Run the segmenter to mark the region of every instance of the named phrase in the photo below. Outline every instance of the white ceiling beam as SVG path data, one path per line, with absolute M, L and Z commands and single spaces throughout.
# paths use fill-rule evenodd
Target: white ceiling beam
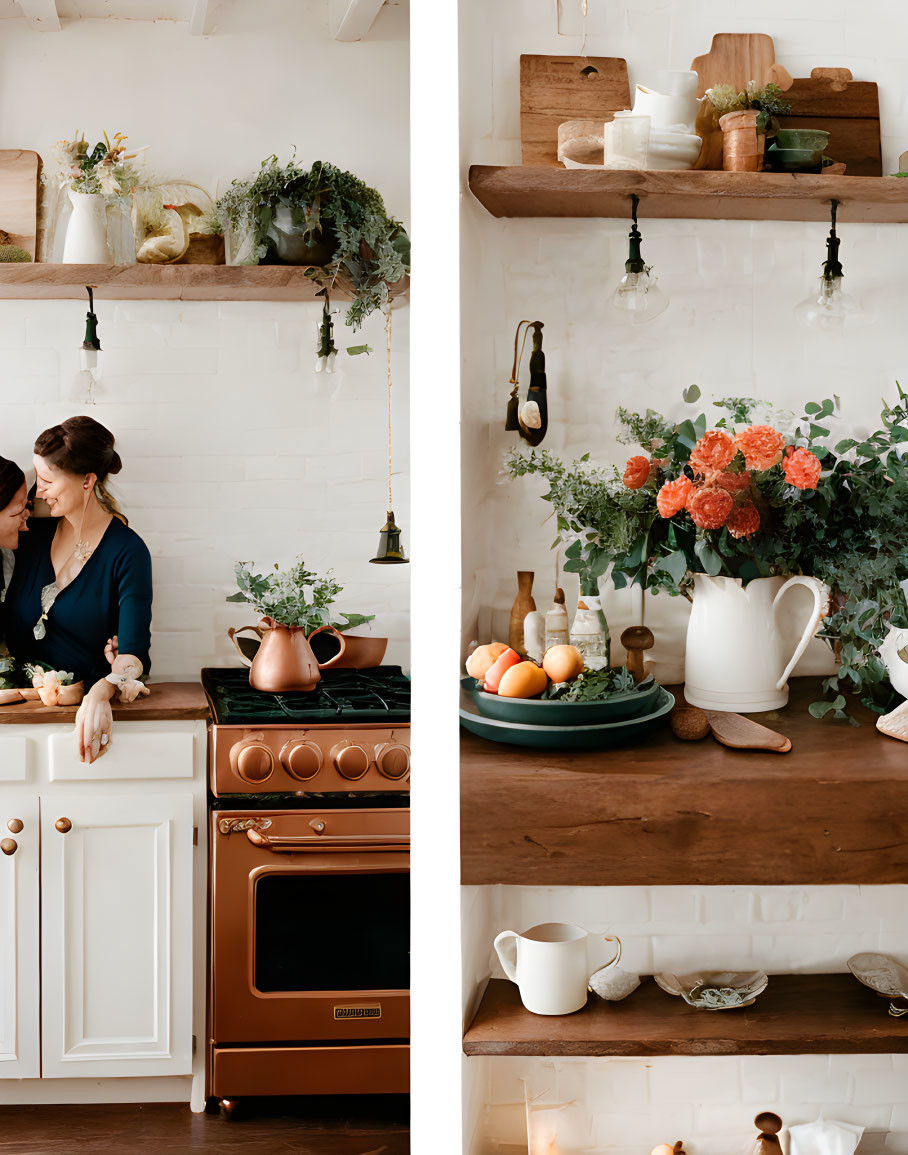
M 189 31 L 192 36 L 205 36 L 211 33 L 211 11 L 212 5 L 211 0 L 192 0 L 192 7 L 189 22 Z
M 16 0 L 24 15 L 30 28 L 37 31 L 61 31 L 61 25 L 56 6 L 56 0 Z
M 384 3 L 384 0 L 331 0 L 331 11 L 330 16 L 331 32 L 335 40 L 346 42 L 360 41 L 368 35 Z

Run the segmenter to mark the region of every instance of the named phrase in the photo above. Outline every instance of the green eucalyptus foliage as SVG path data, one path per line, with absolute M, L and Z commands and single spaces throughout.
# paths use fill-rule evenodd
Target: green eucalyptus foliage
M 553 547 L 567 543 L 565 570 L 579 573 L 583 590 L 594 593 L 599 579 L 610 567 L 616 588 L 638 582 L 650 590 L 689 595 L 693 573 L 752 579 L 777 575 L 808 574 L 823 580 L 833 592 L 831 610 L 819 632 L 835 651 L 839 661 L 837 673 L 823 681 L 827 699 L 810 707 L 815 717 L 847 717 L 845 692 L 857 694 L 865 705 L 880 713 L 894 707 L 895 698 L 878 651 L 889 626 L 908 627 L 908 459 L 908 395 L 897 383 L 898 403 L 882 405 L 881 428 L 863 440 L 835 440 L 830 429 L 839 408 L 837 397 L 807 404 L 794 436 L 795 444 L 811 450 L 823 464 L 816 490 L 800 490 L 788 484 L 779 465 L 753 476 L 752 494 L 761 515 L 761 528 L 754 536 L 735 540 L 726 529 L 712 531 L 697 529 L 686 512 L 666 520 L 657 514 L 656 497 L 659 486 L 691 471 L 687 461 L 698 439 L 709 429 L 749 425 L 758 402 L 751 398 L 723 398 L 714 403 L 724 414 L 710 424 L 702 412 L 676 423 L 651 409 L 642 414 L 619 409 L 620 441 L 639 445 L 659 465 L 659 474 L 638 490 L 627 490 L 617 469 L 591 466 L 588 454 L 568 465 L 546 451 L 512 452 L 505 464 L 511 477 L 537 473 L 550 483 L 544 498 L 554 506 L 559 535 Z M 695 385 L 683 395 L 690 405 L 700 398 Z
M 372 311 L 388 307 L 389 287 L 410 271 L 410 241 L 401 223 L 388 215 L 381 195 L 354 175 L 318 160 L 307 171 L 299 166 L 294 156 L 283 166 L 275 155 L 262 162 L 258 175 L 253 180 L 235 180 L 218 203 L 218 209 L 237 235 L 251 230 L 252 246 L 248 262 L 255 265 L 269 254 L 269 234 L 278 206 L 288 205 L 293 224 L 310 247 L 327 242 L 333 251 L 328 264 L 309 273 L 319 284 L 330 287 L 340 271 L 353 285 L 354 298 L 345 320 L 355 331 Z
M 305 628 L 307 634 L 323 626 L 330 625 L 340 633 L 373 620 L 374 615 L 340 613 L 341 621 L 333 621 L 331 607 L 342 590 L 342 586 L 335 580 L 331 571 L 325 577 L 307 570 L 301 557 L 287 570 L 282 572 L 276 563 L 273 571 L 266 574 L 253 572 L 252 563 L 238 562 L 234 568 L 238 591 L 226 598 L 227 602 L 248 603 L 262 616 L 268 616 L 283 626 Z

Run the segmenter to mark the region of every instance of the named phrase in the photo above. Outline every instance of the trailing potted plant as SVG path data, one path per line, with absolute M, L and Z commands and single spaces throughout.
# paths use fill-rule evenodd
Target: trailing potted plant
M 626 441 L 640 445 L 647 453 L 631 458 L 624 472 L 590 466 L 588 455 L 569 466 L 546 453 L 512 454 L 507 466 L 512 476 L 535 472 L 550 480 L 548 499 L 556 509 L 560 541 L 568 542 L 566 568 L 595 579 L 609 571 L 617 588 L 637 582 L 650 590 L 697 599 L 708 585 L 728 586 L 729 597 L 756 600 L 760 586 L 747 593 L 756 581 L 810 578 L 831 588 L 832 598 L 819 632 L 837 654 L 837 670 L 822 683 L 827 699 L 810 705 L 812 715 L 846 718 L 848 691 L 878 713 L 894 707 L 895 698 L 878 651 L 891 627 L 908 627 L 908 604 L 903 585 L 908 579 L 908 395 L 898 386 L 898 403 L 883 407 L 880 430 L 861 440 L 836 438 L 831 430 L 839 407 L 835 399 L 809 403 L 789 433 L 754 418 L 761 404 L 751 398 L 727 398 L 714 402 L 723 415 L 710 426 L 704 413 L 676 423 L 651 410 L 641 414 L 618 410 Z M 745 651 L 737 662 L 719 653 L 728 632 L 744 638 L 748 625 L 719 610 L 721 629 L 695 642 L 711 657 L 724 690 L 754 656 Z M 772 625 L 766 608 L 759 622 L 764 634 Z M 694 386 L 684 394 L 690 404 L 700 397 Z
M 380 194 L 354 175 L 318 160 L 307 171 L 296 162 L 295 156 L 282 166 L 275 155 L 262 162 L 259 172 L 252 180 L 234 180 L 217 205 L 231 238 L 230 264 L 251 264 L 279 262 L 312 266 L 308 275 L 328 291 L 340 277 L 355 297 L 347 313 L 347 322 L 355 331 L 372 311 L 388 307 L 390 286 L 401 280 L 410 270 L 410 241 L 401 223 L 388 215 Z
M 258 625 L 229 629 L 228 633 L 244 663 L 250 666 L 250 683 L 257 688 L 271 691 L 300 689 L 312 690 L 319 679 L 319 668 L 355 664 L 355 654 L 347 655 L 346 631 L 370 622 L 375 616 L 333 611 L 332 606 L 342 589 L 330 571 L 325 577 L 308 570 L 300 557 L 289 569 L 282 571 L 277 564 L 266 574 L 253 572 L 252 563 L 236 563 L 235 572 L 238 589 L 226 601 L 251 605 L 262 618 Z M 360 639 L 371 653 L 375 651 L 375 643 L 386 643 L 386 639 Z M 258 643 L 240 642 L 239 635 L 248 631 L 257 635 Z M 310 642 L 320 647 L 317 656 Z

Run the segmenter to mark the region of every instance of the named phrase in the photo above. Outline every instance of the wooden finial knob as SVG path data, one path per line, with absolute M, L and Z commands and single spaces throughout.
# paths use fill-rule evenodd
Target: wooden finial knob
M 644 652 L 652 647 L 655 641 L 653 633 L 647 626 L 632 626 L 622 632 L 620 641 L 627 652 L 627 667 L 632 674 L 636 683 L 641 682 L 645 676 L 644 665 Z

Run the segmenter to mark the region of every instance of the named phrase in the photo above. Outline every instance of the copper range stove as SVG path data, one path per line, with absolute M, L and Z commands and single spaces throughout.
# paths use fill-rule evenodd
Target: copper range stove
M 396 666 L 362 670 L 326 670 L 313 693 L 265 694 L 250 688 L 246 669 L 206 669 L 201 673 L 213 717 L 210 736 L 210 939 L 208 1093 L 229 1115 L 242 1096 L 407 1092 L 409 1081 L 409 681 Z

